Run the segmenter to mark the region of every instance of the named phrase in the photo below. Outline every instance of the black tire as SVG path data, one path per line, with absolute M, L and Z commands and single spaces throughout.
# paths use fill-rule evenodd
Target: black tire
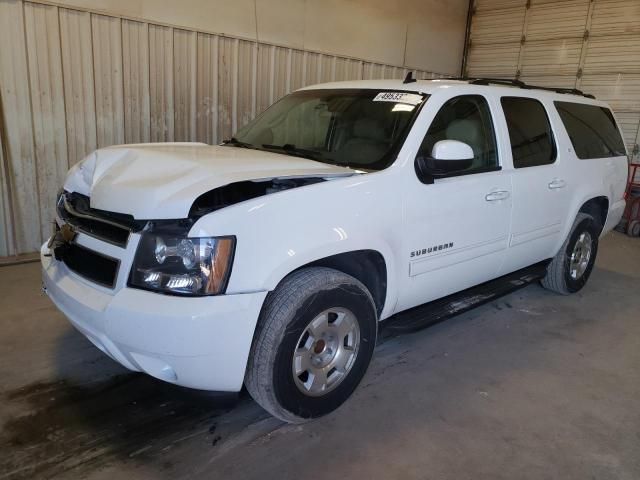
M 592 216 L 584 213 L 579 213 L 575 220 L 569 235 L 556 255 L 548 266 L 546 275 L 541 281 L 542 286 L 547 289 L 565 295 L 577 292 L 582 289 L 588 280 L 594 265 L 597 253 L 600 228 Z M 575 278 L 571 275 L 570 271 L 571 257 L 578 240 L 584 233 L 590 235 L 591 245 L 591 252 L 589 260 L 585 270 L 579 277 Z
M 363 284 L 354 278 L 336 270 L 320 267 L 312 267 L 297 271 L 285 278 L 275 290 L 268 295 L 262 310 L 254 338 L 245 375 L 245 384 L 253 399 L 275 417 L 290 423 L 301 423 L 326 414 L 336 409 L 352 394 L 364 375 L 370 362 L 376 342 L 377 328 L 377 314 L 372 296 Z M 359 341 L 349 368 L 335 388 L 316 397 L 303 393 L 297 383 L 292 367 L 294 352 L 298 349 L 301 336 L 305 335 L 310 323 L 322 313 L 332 308 L 341 308 L 353 312 L 359 328 Z

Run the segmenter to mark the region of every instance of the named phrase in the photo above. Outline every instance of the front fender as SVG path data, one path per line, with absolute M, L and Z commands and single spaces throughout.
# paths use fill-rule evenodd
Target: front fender
M 400 251 L 402 208 L 400 195 L 392 194 L 396 174 L 390 170 L 323 182 L 260 197 L 218 210 L 199 219 L 192 228 L 190 236 L 236 235 L 237 240 L 236 251 L 227 293 L 231 294 L 273 290 L 286 275 L 304 265 L 329 256 L 357 250 L 374 250 L 382 255 L 386 263 L 388 283 L 385 307 L 381 316 L 386 316 L 395 305 L 397 296 L 396 288 L 397 264 L 396 252 Z

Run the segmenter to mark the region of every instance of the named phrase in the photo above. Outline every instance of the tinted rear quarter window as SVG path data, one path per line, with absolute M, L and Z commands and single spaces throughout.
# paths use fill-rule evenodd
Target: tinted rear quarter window
M 514 168 L 524 168 L 554 163 L 556 156 L 556 150 L 550 123 L 545 108 L 538 100 L 521 97 L 502 97 L 501 102 L 507 123 L 511 145 Z
M 554 103 L 569 136 L 576 154 L 581 159 L 590 159 L 603 158 L 626 155 L 624 143 L 610 110 L 599 106 L 557 101 Z

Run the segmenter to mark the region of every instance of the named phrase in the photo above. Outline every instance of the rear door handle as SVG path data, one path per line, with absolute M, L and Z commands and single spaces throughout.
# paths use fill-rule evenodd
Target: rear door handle
M 564 180 L 560 179 L 554 179 L 548 184 L 548 188 L 551 189 L 558 189 L 563 188 L 566 186 L 566 182 Z
M 485 198 L 486 201 L 496 201 L 503 200 L 509 198 L 510 194 L 510 192 L 508 191 L 500 190 L 498 191 L 494 191 L 486 195 Z

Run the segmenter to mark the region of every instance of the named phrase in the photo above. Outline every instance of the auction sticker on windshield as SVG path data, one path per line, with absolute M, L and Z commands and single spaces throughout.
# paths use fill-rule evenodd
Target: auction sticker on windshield
M 419 104 L 422 100 L 422 96 L 418 94 L 395 92 L 379 92 L 373 100 L 374 101 L 378 101 L 399 103 L 403 103 L 413 105 Z

